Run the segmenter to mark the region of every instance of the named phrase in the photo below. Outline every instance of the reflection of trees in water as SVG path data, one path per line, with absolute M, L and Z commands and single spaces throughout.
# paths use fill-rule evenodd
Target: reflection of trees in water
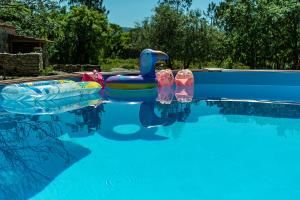
M 86 107 L 82 109 L 70 112 L 73 113 L 78 117 L 82 117 L 82 123 L 77 123 L 75 127 L 73 125 L 73 128 L 79 127 L 77 126 L 81 127 L 86 125 L 88 128 L 88 132 L 90 132 L 100 130 L 101 126 L 101 121 L 102 113 L 106 111 L 104 111 L 104 106 L 105 105 L 101 104 L 96 107 L 92 106 Z
M 30 135 L 30 133 L 34 132 L 37 134 L 36 137 L 40 137 L 42 138 L 46 136 L 57 137 L 62 135 L 63 131 L 61 127 L 57 124 L 55 123 L 59 121 L 59 120 L 57 116 L 46 116 L 48 117 L 47 121 L 39 119 L 43 116 L 18 115 L 9 115 L 7 114 L 3 116 L 0 116 L 1 121 L 0 128 L 1 133 L 5 133 L 9 134 L 13 137 L 15 137 L 14 140 L 19 140 Z
M 289 121 L 288 125 L 284 119 L 300 119 L 300 105 L 294 104 L 285 104 L 267 103 L 247 102 L 225 101 L 207 101 L 207 105 L 211 107 L 216 106 L 220 108 L 219 113 L 224 114 L 227 119 L 228 120 L 233 122 L 246 123 L 253 121 L 257 124 L 262 125 L 272 125 L 277 127 L 277 131 L 278 135 L 283 136 L 287 135 L 284 133 L 288 130 L 291 131 L 300 132 L 300 127 L 297 121 Z M 225 115 L 243 115 L 250 116 L 267 117 L 265 118 L 252 118 L 230 117 Z M 271 121 L 270 118 L 274 118 Z
M 184 122 L 189 116 L 191 112 L 191 103 L 183 103 L 176 101 L 172 101 L 172 103 L 170 104 L 162 104 L 158 102 L 156 103 L 156 107 L 160 113 L 162 118 L 172 118 L 176 120 L 174 121 Z
M 27 199 L 43 189 L 52 179 L 67 167 L 78 160 L 81 154 L 86 153 L 87 150 L 79 146 L 59 140 L 59 136 L 65 134 L 68 129 L 74 129 L 81 130 L 79 126 L 88 126 L 88 132 L 91 129 L 100 129 L 101 121 L 101 114 L 104 110 L 103 105 L 96 107 L 88 107 L 75 111 L 58 115 L 37 116 L 9 114 L 0 115 L 1 124 L 0 125 L 0 199 Z M 75 118 L 78 117 L 82 118 L 80 123 L 66 119 L 71 117 Z M 80 150 L 85 150 L 75 154 L 67 149 L 73 145 L 72 151 L 75 151 L 75 147 Z M 58 164 L 62 166 L 52 167 Z M 83 135 L 89 135 L 84 132 Z M 49 165 L 46 166 L 47 161 Z M 61 170 L 59 171 L 52 171 L 54 170 Z
M 292 104 L 281 104 L 269 103 L 247 102 L 225 101 L 207 101 L 207 105 L 210 106 L 216 106 L 220 109 L 220 113 L 227 115 L 240 115 L 259 116 L 266 117 L 287 118 L 300 118 L 300 105 Z

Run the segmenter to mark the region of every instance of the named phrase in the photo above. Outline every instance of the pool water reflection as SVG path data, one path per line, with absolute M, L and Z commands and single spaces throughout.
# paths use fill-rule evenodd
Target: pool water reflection
M 117 101 L 106 96 L 88 99 L 78 107 L 76 102 L 70 101 L 60 104 L 54 101 L 58 111 L 60 107 L 67 110 L 56 113 L 44 108 L 48 105 L 35 105 L 31 108 L 44 107 L 21 114 L 21 108 L 14 113 L 11 107 L 3 107 L 0 117 L 0 199 L 125 199 L 171 199 L 299 199 L 300 187 L 298 183 L 300 176 L 300 162 L 298 158 L 300 151 L 300 105 L 295 104 L 265 103 L 241 101 L 199 100 L 189 98 L 194 94 L 187 90 L 185 92 L 173 90 L 168 93 L 136 98 L 134 103 L 125 100 Z M 182 103 L 175 99 L 181 99 Z M 74 105 L 73 109 L 68 105 Z

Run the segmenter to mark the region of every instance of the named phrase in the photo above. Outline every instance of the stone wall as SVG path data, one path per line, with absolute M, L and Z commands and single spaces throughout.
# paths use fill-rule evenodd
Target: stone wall
M 0 53 L 0 67 L 1 71 L 4 71 L 1 73 L 5 73 L 5 75 L 14 76 L 38 76 L 40 72 L 43 68 L 43 58 L 41 53 L 34 53 L 16 54 Z

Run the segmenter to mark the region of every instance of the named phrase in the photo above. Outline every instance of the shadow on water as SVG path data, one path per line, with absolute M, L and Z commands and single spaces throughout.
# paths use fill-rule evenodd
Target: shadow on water
M 0 199 L 27 199 L 34 196 L 41 191 L 61 173 L 72 165 L 91 153 L 90 150 L 74 143 L 62 140 L 61 136 L 67 134 L 71 137 L 85 137 L 93 134 L 100 129 L 101 123 L 101 114 L 105 111 L 98 95 L 79 98 L 69 98 L 57 101 L 31 102 L 1 102 L 0 117 L 1 122 L 0 127 Z
M 0 199 L 28 199 L 41 191 L 56 177 L 63 171 L 68 168 L 73 164 L 90 154 L 89 150 L 81 146 L 65 141 L 60 140 L 59 137 L 64 127 L 55 124 L 55 119 L 52 117 L 53 121 L 45 121 L 39 116 L 17 115 L 6 115 L 2 114 L 0 117 L 1 119 L 0 132 Z

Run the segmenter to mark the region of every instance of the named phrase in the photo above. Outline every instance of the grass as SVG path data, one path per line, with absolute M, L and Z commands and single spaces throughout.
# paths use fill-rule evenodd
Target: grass
M 139 66 L 138 59 L 105 59 L 100 65 L 102 70 L 107 72 L 114 71 L 138 70 Z

